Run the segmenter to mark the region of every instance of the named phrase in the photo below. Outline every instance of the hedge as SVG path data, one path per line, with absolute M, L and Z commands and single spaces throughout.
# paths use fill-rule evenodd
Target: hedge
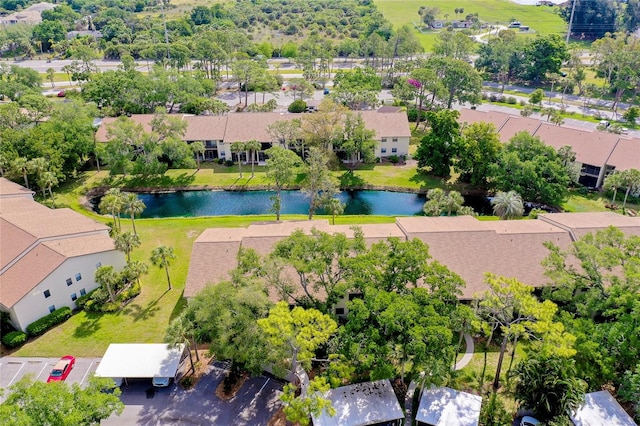
M 13 348 L 21 345 L 26 342 L 27 338 L 27 334 L 21 331 L 13 331 L 8 333 L 2 337 L 2 343 L 9 348 Z
M 303 100 L 298 99 L 294 101 L 289 105 L 288 110 L 291 113 L 301 113 L 305 111 L 307 106 L 306 102 Z
M 27 333 L 32 336 L 37 336 L 42 334 L 46 331 L 54 326 L 63 322 L 67 320 L 72 315 L 71 308 L 67 307 L 63 307 L 58 309 L 57 309 L 50 314 L 39 319 L 32 323 L 27 326 Z

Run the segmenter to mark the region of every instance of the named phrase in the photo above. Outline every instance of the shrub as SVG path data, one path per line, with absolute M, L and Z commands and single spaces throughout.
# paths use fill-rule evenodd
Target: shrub
M 220 165 L 224 164 L 225 160 L 226 159 L 220 158 L 218 158 L 217 161 L 218 164 Z
M 301 113 L 305 111 L 307 106 L 306 102 L 303 100 L 294 100 L 289 106 L 288 109 L 289 112 L 294 113 Z
M 234 165 L 234 162 L 231 160 L 226 160 L 224 163 L 226 167 L 230 167 Z
M 389 161 L 394 164 L 397 164 L 399 161 L 399 157 L 396 155 L 393 155 L 389 156 Z
M 9 348 L 13 348 L 21 345 L 26 342 L 27 338 L 27 334 L 21 331 L 13 331 L 8 333 L 2 337 L 2 343 Z
M 32 336 L 37 336 L 42 334 L 46 331 L 54 326 L 59 324 L 67 320 L 72 314 L 71 309 L 67 306 L 60 308 L 28 325 L 27 328 L 27 333 Z
M 418 110 L 415 108 L 411 108 L 407 110 L 407 116 L 409 121 L 412 122 L 416 122 L 417 120 L 418 114 Z M 426 120 L 426 111 L 421 111 L 421 122 Z
M 509 104 L 513 105 L 517 104 L 517 99 L 515 97 L 509 96 L 511 97 L 507 97 L 506 102 Z
M 489 101 L 492 102 L 496 102 L 498 98 L 497 95 L 493 94 L 492 93 L 489 97 Z
M 120 293 L 117 298 L 119 302 L 123 303 L 137 296 L 141 293 L 141 288 L 139 284 L 138 283 L 134 283 L 128 288 Z

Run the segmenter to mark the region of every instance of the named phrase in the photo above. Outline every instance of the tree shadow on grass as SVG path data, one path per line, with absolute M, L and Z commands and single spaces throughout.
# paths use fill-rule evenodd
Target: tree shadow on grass
M 138 176 L 128 179 L 125 183 L 126 186 L 141 187 L 181 187 L 190 185 L 195 179 L 194 174 L 181 173 L 180 175 L 176 176 L 160 175 L 162 176 Z
M 366 185 L 366 183 L 363 178 L 357 175 L 353 171 L 348 171 L 339 177 L 341 188 L 348 187 L 362 187 Z
M 86 312 L 86 319 L 75 329 L 73 333 L 74 337 L 79 338 L 83 338 L 92 335 L 96 332 L 101 328 L 99 321 L 104 314 L 92 312 Z
M 147 320 L 155 316 L 160 309 L 159 302 L 169 290 L 165 290 L 165 292 L 156 299 L 148 303 L 144 308 L 139 304 L 135 303 L 127 305 L 122 312 L 133 317 L 134 322 L 143 321 Z
M 183 295 L 184 292 L 183 292 L 177 302 L 170 316 L 169 321 L 170 322 L 171 322 L 182 313 L 185 309 L 187 305 L 187 302 Z
M 443 178 L 437 177 L 428 173 L 424 171 L 418 171 L 415 175 L 410 178 L 409 181 L 420 185 L 420 191 L 425 192 L 430 189 L 438 187 L 443 189 L 450 190 L 454 187 Z

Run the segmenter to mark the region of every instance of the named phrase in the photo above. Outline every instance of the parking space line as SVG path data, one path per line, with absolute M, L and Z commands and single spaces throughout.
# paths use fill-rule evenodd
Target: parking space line
M 24 367 L 25 363 L 22 363 L 20 367 L 12 379 L 7 386 L 7 387 L 11 386 L 13 382 L 16 378 L 20 372 L 23 367 Z
M 45 363 L 45 364 L 38 374 L 36 378 L 38 379 L 42 373 L 45 369 L 46 368 L 47 368 L 49 364 L 46 360 Z
M 80 386 L 82 386 L 82 385 L 90 371 L 90 369 L 93 364 L 93 362 L 91 362 L 89 366 L 88 366 L 86 371 L 80 383 Z

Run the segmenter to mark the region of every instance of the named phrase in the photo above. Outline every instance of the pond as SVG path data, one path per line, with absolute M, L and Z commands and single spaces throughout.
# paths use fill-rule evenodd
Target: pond
M 271 191 L 179 191 L 168 193 L 141 193 L 137 195 L 147 206 L 140 217 L 147 218 L 214 216 L 233 215 L 250 215 L 271 214 L 272 203 L 270 197 L 275 193 Z M 352 215 L 414 216 L 422 214 L 422 208 L 426 200 L 425 195 L 410 193 L 370 190 L 364 191 L 344 191 L 338 194 L 338 198 L 346 204 L 344 215 Z M 308 214 L 309 198 L 299 191 L 282 191 L 282 214 Z M 467 203 L 473 207 L 480 214 L 490 214 L 491 208 L 486 198 L 481 196 L 465 197 Z M 93 205 L 96 210 L 99 203 L 99 199 L 93 199 Z M 320 209 L 315 214 L 327 214 Z

